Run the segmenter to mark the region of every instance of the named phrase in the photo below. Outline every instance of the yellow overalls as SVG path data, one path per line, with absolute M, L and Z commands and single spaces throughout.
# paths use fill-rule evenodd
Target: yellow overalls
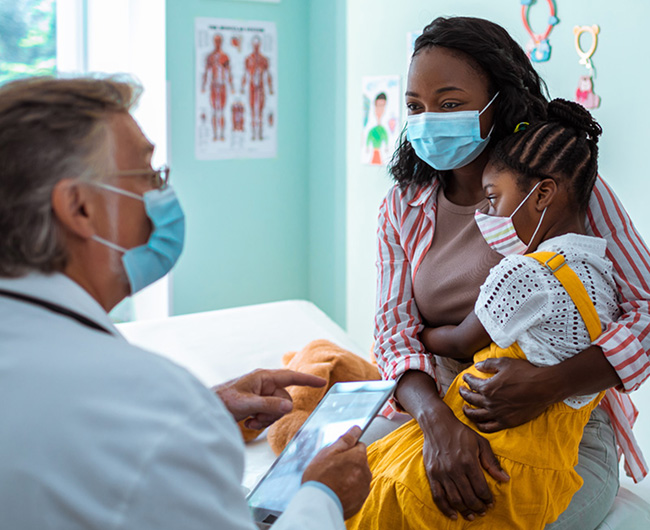
M 481 433 L 489 442 L 502 467 L 511 478 L 505 483 L 498 482 L 485 473 L 486 479 L 495 499 L 494 507 L 483 517 L 478 516 L 472 523 L 460 517 L 455 522 L 444 516 L 434 504 L 422 457 L 423 435 L 417 423 L 412 420 L 369 447 L 368 457 L 373 476 L 370 494 L 361 511 L 346 522 L 348 530 L 450 529 L 471 528 L 533 530 L 554 521 L 568 506 L 573 495 L 584 482 L 574 469 L 578 459 L 578 446 L 591 413 L 605 392 L 580 409 L 574 409 L 562 402 L 553 405 L 538 417 L 523 425 L 493 433 Z M 529 255 L 547 266 L 562 284 L 580 312 L 592 341 L 601 334 L 601 323 L 594 306 L 578 276 L 567 266 L 562 255 L 551 252 L 540 252 Z M 483 378 L 490 377 L 471 366 L 455 378 L 444 399 L 460 420 L 473 429 L 477 430 L 462 412 L 464 402 L 458 391 L 464 372 Z M 503 350 L 494 343 L 474 355 L 474 363 L 490 358 L 507 357 L 526 359 L 517 343 Z

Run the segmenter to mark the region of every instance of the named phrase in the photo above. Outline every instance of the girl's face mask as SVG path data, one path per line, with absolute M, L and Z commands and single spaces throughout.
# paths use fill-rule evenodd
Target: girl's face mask
M 485 139 L 481 138 L 480 127 L 480 116 L 494 101 L 499 94 L 498 91 L 482 111 L 434 112 L 429 112 L 408 116 L 407 121 L 407 138 L 413 147 L 418 157 L 437 170 L 450 170 L 460 168 L 472 162 L 483 152 L 489 141 L 494 124 Z
M 507 217 L 497 216 L 491 216 L 476 210 L 475 215 L 475 221 L 485 240 L 490 247 L 497 252 L 505 256 L 517 254 L 522 255 L 526 253 L 530 245 L 542 224 L 547 208 L 544 209 L 536 228 L 528 244 L 524 243 L 519 237 L 516 231 L 512 218 L 538 187 L 541 181 L 539 181 L 517 207 L 511 215 Z

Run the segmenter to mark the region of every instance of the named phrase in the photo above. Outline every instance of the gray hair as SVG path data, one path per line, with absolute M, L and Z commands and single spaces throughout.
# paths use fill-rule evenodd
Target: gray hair
M 64 270 L 67 260 L 67 255 L 51 205 L 52 192 L 56 184 L 64 178 L 73 178 L 85 181 L 97 180 L 113 169 L 112 147 L 107 120 L 113 113 L 129 112 L 138 100 L 142 90 L 140 86 L 131 80 L 81 77 L 64 79 L 49 77 L 35 77 L 12 82 L 0 87 L 0 276 L 17 277 L 35 270 L 47 273 Z

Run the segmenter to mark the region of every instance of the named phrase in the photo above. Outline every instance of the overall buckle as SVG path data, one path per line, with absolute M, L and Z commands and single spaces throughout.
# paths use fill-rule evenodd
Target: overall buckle
M 555 253 L 553 256 L 544 262 L 544 265 L 554 274 L 561 268 L 565 265 L 566 265 L 566 262 L 563 255 L 559 253 Z M 562 261 L 555 267 L 550 263 L 557 258 L 559 257 Z

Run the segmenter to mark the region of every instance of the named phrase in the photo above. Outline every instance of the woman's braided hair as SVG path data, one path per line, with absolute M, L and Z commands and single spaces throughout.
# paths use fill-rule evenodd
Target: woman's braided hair
M 490 98 L 499 91 L 499 96 L 495 101 L 494 128 L 491 135 L 490 146 L 510 134 L 518 123 L 524 121 L 532 123 L 546 118 L 547 89 L 520 45 L 501 26 L 484 19 L 469 17 L 439 17 L 426 26 L 416 41 L 413 56 L 430 47 L 443 47 L 463 53 L 471 62 L 473 66 L 489 79 Z M 437 176 L 444 185 L 446 172 L 436 170 L 418 158 L 403 130 L 400 140 L 400 144 L 393 156 L 389 170 L 396 182 L 403 188 L 410 184 L 427 185 Z
M 555 99 L 548 104 L 548 120 L 530 126 L 509 136 L 496 145 L 491 156 L 491 163 L 507 167 L 518 173 L 520 187 L 526 192 L 535 180 L 547 178 L 566 182 L 576 204 L 582 211 L 586 211 L 598 169 L 598 139 L 602 132 L 602 128 L 584 107 L 576 103 L 562 99 Z

